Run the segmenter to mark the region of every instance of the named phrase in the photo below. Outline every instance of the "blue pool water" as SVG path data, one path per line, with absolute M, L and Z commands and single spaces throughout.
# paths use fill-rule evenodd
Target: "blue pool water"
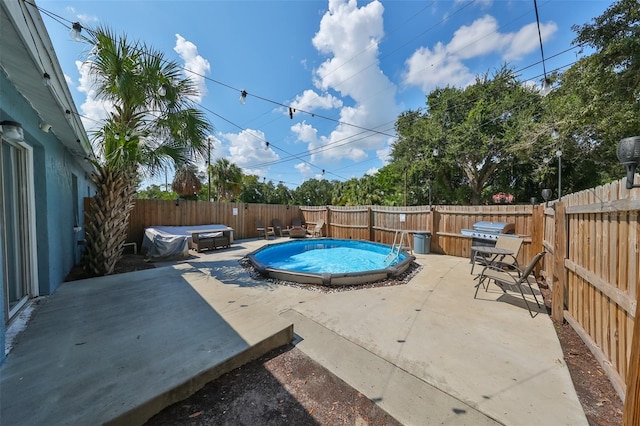
M 349 240 L 323 239 L 309 241 L 301 240 L 268 246 L 255 253 L 255 258 L 264 264 L 274 268 L 292 271 L 314 273 L 341 273 L 360 272 L 384 269 L 391 265 L 385 265 L 385 260 L 391 249 L 389 246 L 370 242 Z M 394 261 L 392 265 L 405 259 L 406 255 L 402 252 L 398 259 Z

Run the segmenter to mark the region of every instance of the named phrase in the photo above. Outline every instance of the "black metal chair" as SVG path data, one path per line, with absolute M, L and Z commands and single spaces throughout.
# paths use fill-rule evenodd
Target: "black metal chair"
M 477 296 L 480 286 L 484 287 L 485 279 L 488 285 L 491 280 L 505 293 L 518 290 L 532 318 L 535 317 L 522 289 L 528 289 L 528 291 L 534 298 L 538 307 L 538 312 L 542 309 L 535 292 L 531 285 L 531 279 L 536 280 L 533 271 L 536 266 L 547 252 L 543 251 L 535 256 L 527 266 L 523 269 L 513 265 L 509 265 L 512 269 L 506 269 L 498 262 L 491 263 L 484 267 L 479 277 L 474 296 L 474 300 Z

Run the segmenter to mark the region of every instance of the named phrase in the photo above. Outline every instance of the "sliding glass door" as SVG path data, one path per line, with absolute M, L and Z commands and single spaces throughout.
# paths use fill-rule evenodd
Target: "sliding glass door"
M 2 270 L 5 295 L 4 320 L 9 321 L 20 309 L 30 297 L 37 295 L 37 282 L 36 269 L 35 224 L 33 218 L 33 206 L 34 202 L 33 189 L 31 150 L 28 146 L 2 140 L 1 158 L 2 172 L 0 177 L 2 190 L 0 210 L 2 246 Z

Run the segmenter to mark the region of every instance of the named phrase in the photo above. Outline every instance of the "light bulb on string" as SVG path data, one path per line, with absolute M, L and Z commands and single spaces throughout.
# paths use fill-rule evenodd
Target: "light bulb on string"
M 161 85 L 158 89 L 158 94 L 160 97 L 164 97 L 166 95 L 167 91 L 165 86 L 163 85 Z
M 241 95 L 239 99 L 239 101 L 243 106 L 246 102 L 246 98 L 248 93 L 244 90 L 242 90 L 241 93 Z
M 43 75 L 43 82 L 44 86 L 50 86 L 51 82 L 51 78 L 49 74 L 46 72 L 44 72 Z
M 83 27 L 82 26 L 79 22 L 74 22 L 70 31 L 70 35 L 74 40 L 79 42 L 82 41 L 81 32 Z
M 552 84 L 550 79 L 546 77 L 542 80 L 542 86 L 540 92 L 541 95 L 544 96 L 548 95 L 552 90 Z

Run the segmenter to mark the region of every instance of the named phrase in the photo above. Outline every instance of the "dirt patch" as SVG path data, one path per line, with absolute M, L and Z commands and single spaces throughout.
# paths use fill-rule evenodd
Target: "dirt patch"
M 137 254 L 125 254 L 116 264 L 114 274 L 122 273 L 155 268 L 154 264 L 146 260 L 144 255 Z M 86 272 L 82 264 L 78 264 L 73 268 L 65 278 L 65 282 L 70 281 L 74 281 L 89 278 L 91 277 Z
M 578 397 L 582 405 L 590 425 L 607 426 L 617 426 L 622 424 L 623 404 L 609 379 L 595 357 L 589 349 L 569 323 L 565 322 L 561 324 L 555 324 L 555 329 L 564 355 L 564 359 L 568 367 Z M 552 294 L 548 286 L 543 282 L 538 285 L 543 295 L 546 308 L 551 309 Z
M 149 420 L 147 426 L 200 425 L 392 425 L 401 424 L 370 400 L 289 344 L 231 372 L 210 383 L 191 397 L 167 408 Z
M 194 395 L 167 408 L 149 420 L 148 425 L 282 425 L 286 424 L 307 425 L 393 425 L 400 424 L 370 400 L 294 347 L 289 345 L 274 351 L 211 382 Z M 623 405 L 611 383 L 593 355 L 578 335 L 568 323 L 555 325 L 558 337 L 573 383 L 590 425 L 595 426 L 617 426 L 622 424 Z M 142 255 L 125 255 L 116 268 L 117 273 L 153 268 L 153 264 L 145 261 Z M 551 292 L 542 282 L 540 286 L 547 307 L 551 307 Z M 87 278 L 81 268 L 75 268 L 66 280 Z M 415 270 L 410 270 L 405 278 L 412 276 Z

